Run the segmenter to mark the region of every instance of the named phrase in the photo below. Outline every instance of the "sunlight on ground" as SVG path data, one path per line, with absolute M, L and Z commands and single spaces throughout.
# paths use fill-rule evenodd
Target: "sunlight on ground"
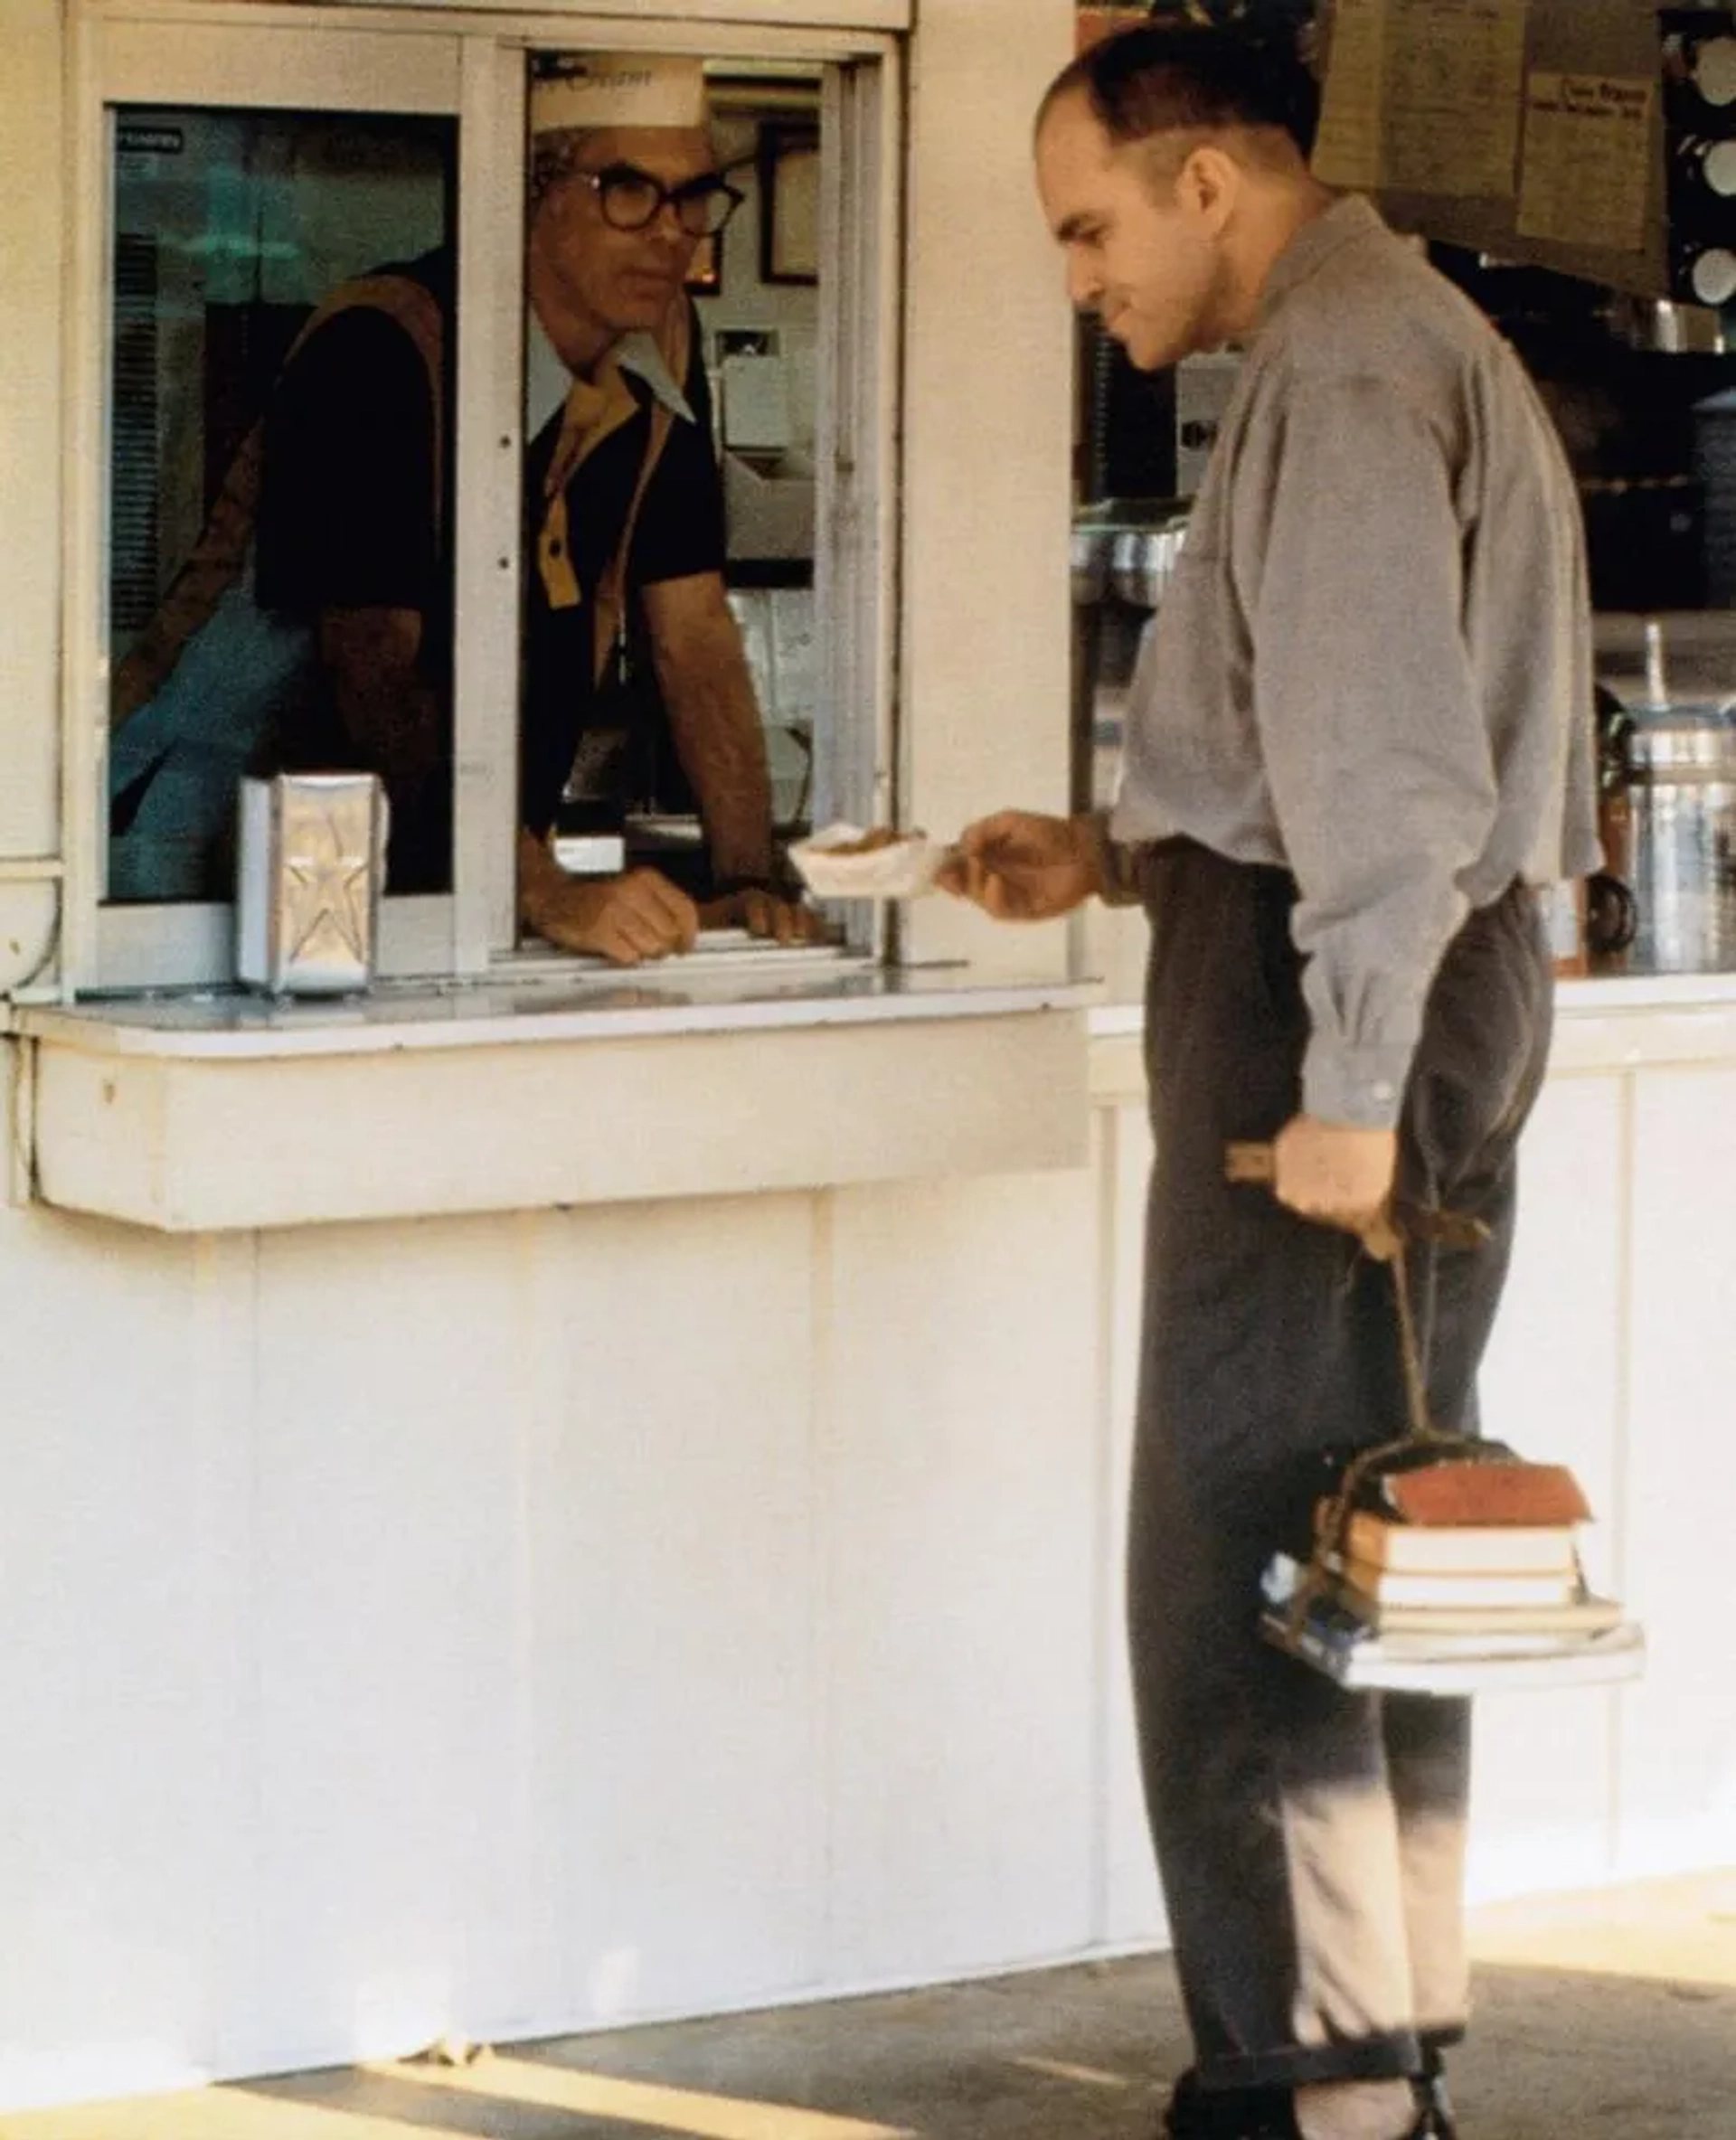
M 900 2140 L 900 2129 L 802 2108 L 741 2099 L 492 2054 L 464 2067 L 391 2064 L 365 2069 L 401 2082 L 560 2110 L 703 2140 Z M 451 2131 L 442 2116 L 440 2132 Z
M 238 2089 L 212 2089 L 7 2116 L 0 2120 L 0 2140 L 409 2140 L 416 2129 L 399 2120 L 273 2098 Z M 486 2127 L 453 2126 L 444 2127 L 439 2140 L 490 2140 Z
M 1046 2077 L 1058 2079 L 1097 2089 L 1122 2090 L 1143 2085 L 1139 2079 L 1084 2066 L 1041 2057 L 1018 2056 L 1010 2060 L 1010 2063 L 1019 2069 Z
M 0 2140 L 412 2140 L 418 2134 L 445 2140 L 489 2140 L 500 2128 L 486 2107 L 488 2101 L 561 2112 L 587 2121 L 602 2119 L 693 2140 L 906 2140 L 900 2128 L 820 2112 L 620 2079 L 505 2056 L 488 2055 L 464 2068 L 382 2062 L 359 2069 L 397 2084 L 477 2098 L 474 2122 L 445 2102 L 424 2121 L 409 2107 L 401 2116 L 356 2111 L 232 2087 L 24 2114 L 0 2120 Z
M 1470 1949 L 1474 1962 L 1736 1988 L 1736 1868 L 1725 1874 L 1675 1881 L 1653 1881 L 1605 1891 L 1481 1905 L 1470 1914 Z

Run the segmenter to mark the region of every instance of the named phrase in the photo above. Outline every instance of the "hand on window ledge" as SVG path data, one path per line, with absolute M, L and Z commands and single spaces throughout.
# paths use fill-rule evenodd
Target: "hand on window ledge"
M 629 966 L 693 948 L 700 918 L 693 902 L 657 870 L 639 868 L 619 876 L 592 878 L 570 875 L 551 863 L 552 875 L 539 872 L 535 883 L 521 887 L 521 919 L 526 929 L 562 950 L 600 956 L 618 966 Z
M 821 913 L 797 900 L 786 898 L 764 887 L 745 887 L 704 902 L 699 908 L 700 927 L 708 929 L 739 926 L 755 938 L 787 946 L 814 946 L 835 939 L 835 934 Z

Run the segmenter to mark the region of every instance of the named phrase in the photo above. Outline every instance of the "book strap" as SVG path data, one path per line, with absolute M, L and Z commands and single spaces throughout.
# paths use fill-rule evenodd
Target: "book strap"
M 1456 1248 L 1472 1249 L 1486 1244 L 1490 1237 L 1486 1224 L 1463 1214 L 1425 1207 L 1390 1204 L 1360 1240 L 1369 1256 L 1389 1265 L 1394 1288 L 1410 1438 L 1450 1439 L 1430 1421 L 1404 1255 L 1407 1241 L 1412 1238 Z M 1275 1146 L 1267 1143 L 1232 1141 L 1224 1147 L 1224 1176 L 1228 1182 L 1271 1186 L 1276 1179 Z
M 1405 1252 L 1412 1233 L 1464 1247 L 1478 1246 L 1488 1238 L 1486 1227 L 1454 1212 L 1388 1208 L 1361 1240 L 1363 1251 L 1386 1266 L 1392 1277 L 1407 1413 L 1404 1434 L 1361 1453 L 1346 1466 L 1316 1532 L 1315 1552 L 1300 1572 L 1288 1608 L 1291 1626 L 1299 1631 L 1313 1598 L 1329 1585 L 1322 1557 L 1328 1549 L 1343 1554 L 1347 1551 L 1349 1519 L 1363 1481 L 1382 1460 L 1420 1442 L 1453 1443 L 1466 1438 L 1439 1429 L 1430 1416 Z M 1276 1175 L 1275 1155 L 1271 1145 L 1232 1143 L 1225 1148 L 1225 1177 L 1231 1182 L 1272 1184 Z
M 1403 1236 L 1396 1234 L 1392 1253 L 1386 1258 L 1392 1280 L 1399 1328 L 1401 1365 L 1404 1374 L 1410 1438 L 1445 1438 L 1430 1418 L 1405 1257 Z

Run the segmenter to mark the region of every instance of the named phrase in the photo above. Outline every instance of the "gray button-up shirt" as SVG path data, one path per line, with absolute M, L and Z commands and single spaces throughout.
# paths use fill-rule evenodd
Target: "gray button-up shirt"
M 1580 504 L 1554 429 L 1522 366 L 1482 315 L 1361 198 L 1349 197 L 1300 231 L 1278 262 L 1134 688 L 1112 837 L 1127 844 L 1185 834 L 1233 860 L 1287 866 L 1300 888 L 1293 925 L 1311 1023 L 1301 1105 L 1326 1120 L 1379 1127 L 1395 1120 L 1433 971 L 1468 910 L 1491 902 L 1518 876 L 1540 885 L 1596 867 L 1592 675 Z

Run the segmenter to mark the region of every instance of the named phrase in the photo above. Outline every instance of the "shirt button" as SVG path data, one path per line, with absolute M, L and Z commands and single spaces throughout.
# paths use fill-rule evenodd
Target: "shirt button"
M 1394 1088 L 1390 1082 L 1382 1080 L 1375 1083 L 1371 1089 L 1372 1097 L 1376 1100 L 1382 1102 L 1390 1101 L 1394 1096 Z

